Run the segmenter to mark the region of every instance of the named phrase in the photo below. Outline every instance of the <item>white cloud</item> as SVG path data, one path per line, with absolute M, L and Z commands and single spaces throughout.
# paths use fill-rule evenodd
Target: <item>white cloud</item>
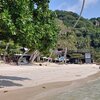
M 70 5 L 68 2 L 66 3 L 67 0 L 64 1 L 66 2 L 62 2 L 58 7 L 55 8 L 58 9 L 62 10 L 60 9 L 64 10 L 76 12 L 79 12 L 81 8 L 83 0 L 75 0 L 77 1 L 74 5 Z M 98 3 L 99 0 L 85 0 L 85 9 L 89 7 L 91 5 L 96 5 L 94 4 Z
M 68 5 L 66 2 L 62 2 L 59 6 L 56 7 L 56 9 L 63 10 L 65 10 Z
M 66 10 L 75 12 L 79 10 L 81 7 L 82 6 L 78 3 L 79 4 L 76 4 L 72 6 L 68 6 Z
M 85 0 L 85 8 L 89 7 L 91 5 L 96 5 L 94 4 L 98 3 L 99 0 Z M 83 0 L 79 0 L 79 3 L 82 4 Z

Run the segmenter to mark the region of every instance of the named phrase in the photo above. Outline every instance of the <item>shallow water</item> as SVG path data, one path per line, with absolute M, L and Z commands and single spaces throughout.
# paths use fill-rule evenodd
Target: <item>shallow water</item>
M 74 89 L 70 90 L 67 90 L 67 89 L 55 95 L 50 97 L 47 99 L 45 100 L 100 100 L 100 79 L 93 81 L 88 83 L 83 86 L 82 86 L 79 88 Z

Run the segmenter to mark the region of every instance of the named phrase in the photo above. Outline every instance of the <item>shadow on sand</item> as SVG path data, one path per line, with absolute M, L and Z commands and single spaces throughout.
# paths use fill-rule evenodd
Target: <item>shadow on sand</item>
M 0 88 L 6 87 L 17 86 L 24 86 L 21 84 L 13 82 L 14 81 L 18 81 L 31 80 L 29 78 L 25 78 L 13 76 L 0 76 Z

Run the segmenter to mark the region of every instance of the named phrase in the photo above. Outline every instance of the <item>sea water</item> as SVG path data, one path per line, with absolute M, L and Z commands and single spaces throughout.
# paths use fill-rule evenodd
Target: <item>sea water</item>
M 100 79 L 97 80 L 93 81 L 92 81 L 86 84 L 85 85 L 75 89 L 69 90 L 65 89 L 67 90 L 62 91 L 62 92 L 50 97 L 47 99 L 45 100 L 100 100 Z

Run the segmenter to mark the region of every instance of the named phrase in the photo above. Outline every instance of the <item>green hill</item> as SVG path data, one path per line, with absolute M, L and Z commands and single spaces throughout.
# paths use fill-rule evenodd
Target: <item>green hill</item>
M 89 42 L 90 42 L 88 46 L 91 47 L 95 48 L 99 48 L 100 46 L 100 17 L 96 18 L 86 19 L 82 17 L 76 27 L 77 28 L 73 28 L 74 25 L 79 16 L 78 14 L 72 12 L 62 11 L 56 10 L 58 11 L 55 11 L 57 15 L 57 19 L 56 20 L 58 21 L 56 21 L 61 31 L 60 30 L 60 34 L 68 34 L 68 33 L 72 34 L 72 32 L 77 36 L 74 38 L 79 38 L 77 39 L 81 38 L 81 40 L 85 40 L 86 38 L 86 40 L 90 39 Z M 81 47 L 85 48 L 84 46 Z M 87 42 L 86 44 L 88 44 Z
M 76 49 L 87 50 L 91 51 L 96 57 L 96 53 L 98 54 L 99 51 L 100 53 L 100 17 L 96 18 L 86 19 L 82 17 L 81 18 L 79 22 L 76 27 L 77 28 L 73 28 L 74 25 L 79 16 L 78 14 L 72 12 L 62 11 L 56 10 L 57 18 L 56 20 L 57 24 L 58 25 L 60 30 L 58 40 L 58 44 L 62 47 L 66 47 L 70 50 Z

